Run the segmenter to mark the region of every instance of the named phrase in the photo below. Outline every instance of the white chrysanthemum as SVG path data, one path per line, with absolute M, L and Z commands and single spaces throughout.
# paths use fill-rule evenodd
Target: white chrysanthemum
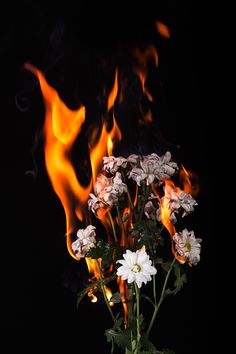
M 156 220 L 156 208 L 154 206 L 152 201 L 150 200 L 145 204 L 144 211 L 144 212 L 147 218 L 152 220 Z
M 95 231 L 96 227 L 92 225 L 88 225 L 86 229 L 79 229 L 77 233 L 77 239 L 72 244 L 72 249 L 74 253 L 78 259 L 85 257 L 86 254 L 89 249 L 95 247 L 96 241 L 96 235 Z
M 98 211 L 98 210 L 102 208 L 104 208 L 104 203 L 97 197 L 92 193 L 91 193 L 88 195 L 92 198 L 88 199 L 88 209 L 92 211 L 96 216 Z
M 151 185 L 156 179 L 159 183 L 163 183 L 163 179 L 170 179 L 170 176 L 174 175 L 178 168 L 177 164 L 171 160 L 171 153 L 166 151 L 166 154 L 160 157 L 154 153 L 150 155 L 145 156 L 133 167 L 131 171 L 128 172 L 128 177 L 134 179 L 139 186 L 144 179 L 146 181 L 146 185 Z
M 155 275 L 157 271 L 155 267 L 153 266 L 148 254 L 142 250 L 138 250 L 135 252 L 131 252 L 130 250 L 126 250 L 126 252 L 123 256 L 124 260 L 119 260 L 116 262 L 121 264 L 117 271 L 117 276 L 121 276 L 122 280 L 127 280 L 128 283 L 136 282 L 137 286 L 141 289 L 142 284 L 152 280 L 151 275 Z
M 183 190 L 179 189 L 178 188 L 176 192 L 172 186 L 166 185 L 165 188 L 165 202 L 167 203 L 168 209 L 172 212 L 178 213 L 182 208 L 183 212 L 182 217 L 183 217 L 194 211 L 194 206 L 198 205 L 197 204 L 197 203 L 193 197 L 189 194 L 185 193 Z
M 118 157 L 110 156 L 108 157 L 103 157 L 103 169 L 108 172 L 112 174 L 115 174 L 118 170 L 122 168 L 126 168 L 128 163 L 127 159 L 123 157 Z
M 194 265 L 195 265 L 200 261 L 200 257 L 201 247 L 200 242 L 203 240 L 199 238 L 195 238 L 194 232 L 193 231 L 189 231 L 185 228 L 182 232 L 176 233 L 173 237 L 173 239 L 175 243 L 175 248 L 177 252 L 180 256 L 181 257 L 185 258 L 188 262 Z
M 117 172 L 115 176 L 111 178 L 109 178 L 103 175 L 98 176 L 97 180 L 95 184 L 95 191 L 99 199 L 100 199 L 110 206 L 117 205 L 119 199 L 123 194 L 127 192 L 127 188 L 126 184 L 124 184 L 121 177 L 121 173 Z

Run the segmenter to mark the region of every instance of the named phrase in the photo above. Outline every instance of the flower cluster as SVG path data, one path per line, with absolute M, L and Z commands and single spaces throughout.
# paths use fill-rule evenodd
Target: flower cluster
M 186 281 L 186 275 L 184 269 L 184 264 L 197 265 L 200 260 L 201 239 L 195 237 L 194 232 L 186 229 L 177 231 L 178 219 L 185 217 L 192 213 L 197 203 L 190 193 L 187 193 L 177 185 L 179 168 L 177 163 L 172 160 L 171 153 L 167 151 L 163 156 L 159 156 L 155 153 L 145 156 L 133 155 L 126 157 L 117 157 L 111 156 L 103 158 L 103 171 L 97 178 L 94 188 L 94 193 L 90 193 L 90 197 L 88 201 L 88 209 L 91 213 L 91 220 L 96 223 L 97 218 L 104 224 L 107 234 L 107 238 L 101 237 L 95 234 L 95 226 L 90 225 L 85 229 L 81 229 L 77 232 L 76 239 L 72 244 L 74 255 L 79 259 L 86 257 L 94 260 L 97 268 L 95 282 L 90 281 L 88 286 L 79 298 L 87 293 L 96 293 L 101 292 L 115 325 L 111 329 L 106 331 L 107 341 L 124 349 L 126 353 L 154 353 L 154 346 L 148 339 L 159 308 L 165 296 L 177 293 Z M 143 289 L 143 285 L 153 280 L 153 299 L 145 293 L 145 297 L 154 305 L 154 312 L 147 328 L 141 327 L 141 319 L 139 310 L 140 294 Z M 117 279 L 120 286 L 119 291 L 112 296 L 109 300 L 106 294 L 107 284 Z M 159 301 L 156 292 L 156 277 L 160 272 L 164 272 L 165 279 Z M 123 316 L 118 312 L 115 318 L 108 302 L 123 304 Z M 171 244 L 173 256 L 172 260 L 168 258 L 167 243 Z M 173 269 L 175 278 L 174 284 L 170 285 L 169 276 Z M 132 321 L 135 315 L 136 321 Z

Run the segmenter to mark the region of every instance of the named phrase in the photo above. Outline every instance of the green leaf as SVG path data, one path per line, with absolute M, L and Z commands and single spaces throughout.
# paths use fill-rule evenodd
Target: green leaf
M 175 352 L 173 350 L 169 349 L 164 349 L 163 352 L 163 354 L 175 354 Z
M 174 273 L 176 277 L 175 284 L 174 283 L 175 287 L 173 294 L 176 295 L 178 291 L 182 288 L 185 283 L 187 283 L 187 277 L 185 273 L 183 272 L 183 268 L 179 263 L 175 263 L 174 266 Z
M 116 294 L 115 292 L 109 301 L 114 303 L 118 303 L 121 302 L 121 298 L 124 296 L 124 292 L 122 293 L 116 292 Z
M 143 354 L 146 353 L 150 354 L 154 354 L 158 353 L 158 352 L 153 343 L 148 339 L 146 338 L 148 337 L 142 336 L 141 343 L 143 350 L 141 353 Z
M 144 298 L 148 301 L 153 305 L 154 308 L 155 306 L 155 305 L 153 301 L 145 294 L 141 294 L 141 298 Z

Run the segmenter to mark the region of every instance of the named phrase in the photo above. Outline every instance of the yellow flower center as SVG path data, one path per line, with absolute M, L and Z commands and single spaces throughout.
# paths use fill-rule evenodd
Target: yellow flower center
M 140 272 L 141 270 L 141 269 L 140 265 L 136 264 L 134 264 L 131 269 L 131 271 L 135 272 L 136 273 Z
M 190 242 L 188 241 L 186 241 L 185 246 L 189 252 L 191 251 L 192 247 Z

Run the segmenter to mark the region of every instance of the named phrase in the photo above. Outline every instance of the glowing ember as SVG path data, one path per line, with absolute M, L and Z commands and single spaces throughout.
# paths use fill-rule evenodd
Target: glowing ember
M 168 27 L 163 23 L 159 21 L 156 21 L 156 28 L 159 34 L 164 37 L 168 39 L 170 38 L 170 31 Z

